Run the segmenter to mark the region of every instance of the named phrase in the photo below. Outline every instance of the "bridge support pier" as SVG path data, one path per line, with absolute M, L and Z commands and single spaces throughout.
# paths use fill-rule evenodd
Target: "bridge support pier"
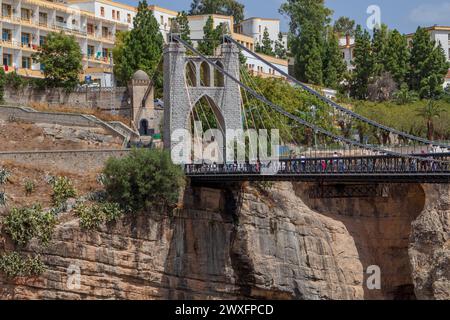
M 243 128 L 240 90 L 239 85 L 227 77 L 223 77 L 223 81 L 215 81 L 217 74 L 213 66 L 209 65 L 200 58 L 186 55 L 186 48 L 180 43 L 171 42 L 165 47 L 164 54 L 164 104 L 165 108 L 164 119 L 164 148 L 171 150 L 176 142 L 173 137 L 175 130 L 185 130 L 190 133 L 191 125 L 191 113 L 193 108 L 202 98 L 206 98 L 210 103 L 214 113 L 223 136 L 223 144 L 224 150 L 227 142 L 226 137 L 227 131 L 231 129 L 235 130 Z M 237 77 L 240 75 L 239 49 L 233 44 L 226 43 L 221 46 L 222 55 L 210 58 L 227 72 Z M 196 79 L 191 79 L 191 84 L 187 80 L 187 70 L 191 66 Z M 222 153 L 222 161 L 227 156 Z M 200 76 L 201 70 L 207 71 Z M 204 82 L 199 81 L 203 77 Z M 210 78 L 205 80 L 205 76 Z

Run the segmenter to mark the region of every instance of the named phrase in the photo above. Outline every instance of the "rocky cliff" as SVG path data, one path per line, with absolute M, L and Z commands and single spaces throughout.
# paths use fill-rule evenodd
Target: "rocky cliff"
M 54 298 L 89 299 L 231 299 L 254 298 L 293 299 L 423 299 L 448 298 L 450 290 L 449 237 L 450 193 L 448 187 L 409 185 L 389 186 L 378 194 L 360 195 L 356 197 L 311 197 L 311 191 L 318 186 L 303 184 L 279 183 L 264 191 L 257 187 L 241 186 L 230 189 L 196 188 L 187 190 L 184 199 L 184 207 L 173 212 L 151 212 L 144 215 L 129 216 L 115 225 L 103 226 L 100 231 L 88 232 L 80 230 L 78 220 L 69 213 L 62 215 L 51 245 L 46 250 L 32 244 L 26 249 L 39 251 L 49 268 L 40 278 L 8 280 L 0 277 L 0 299 Z M 381 271 L 381 290 L 369 290 L 366 285 L 367 267 L 378 264 Z M 73 285 L 73 276 L 80 270 L 79 285 Z

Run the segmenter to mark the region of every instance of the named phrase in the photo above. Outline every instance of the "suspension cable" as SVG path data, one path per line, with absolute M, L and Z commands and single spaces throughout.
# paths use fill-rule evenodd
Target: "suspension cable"
M 367 146 L 356 141 L 345 138 L 346 137 L 339 136 L 329 131 L 306 121 L 288 112 L 281 107 L 273 103 L 263 96 L 259 94 L 232 75 L 223 68 L 216 64 L 209 58 L 204 55 L 191 45 L 182 39 L 177 35 L 172 35 L 173 39 L 180 43 L 197 55 L 204 61 L 211 65 L 220 72 L 225 75 L 238 85 L 246 90 L 259 100 L 285 116 L 299 123 L 325 135 L 339 142 L 357 146 L 362 149 L 372 150 L 379 153 L 393 156 L 402 157 L 424 161 L 431 161 L 448 163 L 450 161 L 432 159 L 406 154 L 396 152 L 387 150 L 373 146 Z
M 443 144 L 439 142 L 435 141 L 431 141 L 420 137 L 415 136 L 387 126 L 378 123 L 365 117 L 358 114 L 340 105 L 328 98 L 322 95 L 318 92 L 293 77 L 278 67 L 262 58 L 254 52 L 250 50 L 236 41 L 231 37 L 225 34 L 224 38 L 238 46 L 241 49 L 250 54 L 254 57 L 260 61 L 264 63 L 301 87 L 308 92 L 334 108 L 354 118 L 383 130 L 397 135 L 406 138 L 420 142 L 427 145 L 438 146 L 448 149 L 450 148 L 450 145 Z

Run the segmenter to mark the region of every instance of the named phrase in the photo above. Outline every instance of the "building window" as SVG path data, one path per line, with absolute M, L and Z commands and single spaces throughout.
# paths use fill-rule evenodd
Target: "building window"
M 127 22 L 130 23 L 131 23 L 131 14 L 127 14 Z
M 116 11 L 114 10 L 112 10 L 112 19 L 116 19 Z
M 95 49 L 94 46 L 90 45 L 88 45 L 87 48 L 87 52 L 88 58 L 90 58 L 94 56 Z
M 12 55 L 10 54 L 3 54 L 3 65 L 6 66 L 11 66 L 12 64 Z
M 22 68 L 27 69 L 31 69 L 31 58 L 29 57 L 22 57 Z
M 102 27 L 102 37 L 107 38 L 108 36 L 109 31 L 108 27 Z
M 46 37 L 44 36 L 40 36 L 39 39 L 39 44 L 40 46 L 44 45 L 45 41 L 46 41 Z
M 101 17 L 104 17 L 105 15 L 105 11 L 104 7 L 100 7 L 100 13 Z
M 31 13 L 29 9 L 22 8 L 21 11 L 21 19 L 25 21 L 30 21 Z
M 30 42 L 30 34 L 26 33 L 22 33 L 21 36 L 21 41 L 22 45 L 29 46 Z
M 47 13 L 43 12 L 39 12 L 39 25 L 43 26 L 47 26 L 48 17 Z
M 11 5 L 7 4 L 2 4 L 2 16 L 5 17 L 11 17 L 11 11 L 12 13 Z
M 118 10 L 116 16 L 117 20 L 120 20 L 120 13 Z
M 3 29 L 2 32 L 2 40 L 8 42 L 10 42 L 12 38 L 12 31 L 8 29 Z
M 102 56 L 105 62 L 106 61 L 109 59 L 110 52 L 109 49 L 105 48 L 103 48 L 102 51 Z
M 164 25 L 164 18 L 161 14 L 160 19 L 160 24 L 163 25 Z
M 87 25 L 87 32 L 88 34 L 93 35 L 94 33 L 94 25 L 89 23 Z
M 64 20 L 64 17 L 60 16 L 56 16 L 56 25 L 60 27 L 64 28 L 66 23 Z

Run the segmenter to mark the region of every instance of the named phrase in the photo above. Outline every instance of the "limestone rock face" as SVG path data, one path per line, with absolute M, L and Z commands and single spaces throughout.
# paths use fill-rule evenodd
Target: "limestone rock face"
M 417 220 L 413 223 L 409 253 L 413 274 L 412 274 L 415 287 L 415 292 L 418 299 L 439 299 L 446 300 L 450 299 L 450 187 L 447 185 L 438 186 L 434 185 L 425 185 L 424 187 L 427 194 L 427 200 L 425 208 Z
M 364 198 L 312 199 L 308 197 L 309 184 L 278 183 L 266 192 L 253 187 L 226 189 L 195 188 L 187 191 L 184 197 L 185 208 L 172 212 L 153 212 L 142 215 L 129 216 L 114 225 L 103 226 L 100 230 L 87 232 L 80 229 L 78 220 L 69 213 L 62 216 L 50 247 L 43 249 L 33 243 L 26 250 L 39 252 L 49 268 L 39 278 L 10 280 L 0 277 L 0 299 L 240 299 L 253 298 L 286 299 L 411 299 L 416 297 L 426 299 L 449 298 L 449 188 L 424 190 L 420 185 L 393 186 L 383 195 Z M 371 265 L 380 266 L 382 289 L 368 290 L 366 269 Z M 0 237 L 0 250 L 12 248 Z

